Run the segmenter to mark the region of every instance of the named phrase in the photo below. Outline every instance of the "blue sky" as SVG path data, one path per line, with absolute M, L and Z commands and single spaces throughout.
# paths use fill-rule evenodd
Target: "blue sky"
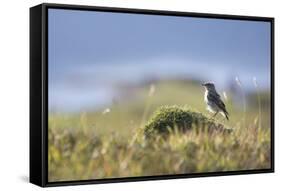
M 246 88 L 250 89 L 253 87 L 252 78 L 255 77 L 262 88 L 269 88 L 270 84 L 270 22 L 246 21 L 168 16 L 163 16 L 116 13 L 54 9 L 49 9 L 49 53 L 48 57 L 49 63 L 49 107 L 67 108 L 71 104 L 73 108 L 86 106 L 89 102 L 94 103 L 104 103 L 111 98 L 114 93 L 113 87 L 118 83 L 135 83 L 151 77 L 176 77 L 197 78 L 206 81 L 213 81 L 221 87 L 225 87 L 229 81 L 238 76 Z

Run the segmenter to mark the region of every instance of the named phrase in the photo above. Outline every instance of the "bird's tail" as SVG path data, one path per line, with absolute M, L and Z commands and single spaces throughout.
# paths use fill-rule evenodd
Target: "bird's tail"
M 222 111 L 221 113 L 228 121 L 229 119 L 229 113 L 226 111 Z
M 225 116 L 228 121 L 229 119 L 228 115 L 230 114 L 226 113 L 225 112 Z

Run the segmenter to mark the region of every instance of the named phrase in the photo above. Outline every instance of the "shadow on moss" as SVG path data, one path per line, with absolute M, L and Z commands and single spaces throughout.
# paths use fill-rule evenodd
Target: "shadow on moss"
M 163 106 L 159 108 L 159 109 L 155 111 L 152 117 L 145 126 L 144 131 L 145 138 L 149 138 L 154 136 L 165 135 L 176 130 L 180 132 L 185 132 L 188 130 L 194 129 L 196 131 L 206 131 L 210 133 L 215 132 L 229 133 L 233 130 L 225 128 L 222 124 L 216 122 L 212 119 L 210 119 L 201 113 L 189 110 L 185 107 L 175 106 Z

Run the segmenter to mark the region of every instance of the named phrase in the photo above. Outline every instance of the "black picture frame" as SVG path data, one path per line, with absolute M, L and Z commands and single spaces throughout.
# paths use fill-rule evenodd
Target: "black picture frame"
M 245 174 L 266 173 L 270 173 L 274 172 L 274 18 L 266 17 L 231 15 L 215 14 L 197 13 L 155 10 L 133 9 L 109 7 L 102 7 L 79 5 L 49 4 L 44 3 L 30 8 L 30 182 L 39 186 L 46 187 L 54 186 L 75 185 L 105 183 L 121 182 L 170 179 L 215 176 L 238 175 Z M 220 172 L 213 172 L 189 174 L 179 174 L 155 176 L 132 177 L 120 178 L 111 178 L 99 180 L 86 180 L 72 181 L 48 182 L 48 141 L 48 135 L 47 131 L 48 125 L 48 55 L 48 8 L 77 10 L 98 11 L 105 12 L 126 13 L 171 16 L 189 17 L 204 18 L 213 18 L 222 19 L 239 20 L 260 21 L 269 22 L 271 26 L 271 168 L 267 169 Z

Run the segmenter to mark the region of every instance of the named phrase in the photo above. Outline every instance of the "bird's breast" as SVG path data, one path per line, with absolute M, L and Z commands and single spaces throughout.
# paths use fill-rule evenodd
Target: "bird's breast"
M 208 93 L 208 91 L 206 90 L 204 95 L 204 99 L 205 103 L 208 103 L 208 97 L 207 99 Z

